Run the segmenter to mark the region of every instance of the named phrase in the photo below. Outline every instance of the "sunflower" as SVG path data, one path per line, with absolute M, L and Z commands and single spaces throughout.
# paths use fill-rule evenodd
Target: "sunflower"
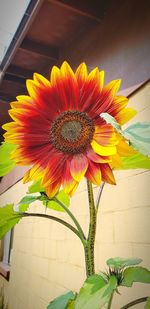
M 51 72 L 50 81 L 39 74 L 35 73 L 32 80 L 27 80 L 27 88 L 29 95 L 22 95 L 17 97 L 17 101 L 11 103 L 11 109 L 9 113 L 13 121 L 2 126 L 7 132 L 4 134 L 5 140 L 17 145 L 12 157 L 18 165 L 32 165 L 24 177 L 24 182 L 30 181 L 36 179 L 40 179 L 42 185 L 45 189 L 48 196 L 53 197 L 58 191 L 62 184 L 66 193 L 71 196 L 75 191 L 79 183 L 84 176 L 95 185 L 100 185 L 102 180 L 111 184 L 115 184 L 115 180 L 112 169 L 121 163 L 121 157 L 131 155 L 135 152 L 128 144 L 128 142 L 119 135 L 111 125 L 106 123 L 104 119 L 101 117 L 101 113 L 108 113 L 115 118 L 121 126 L 134 116 L 136 112 L 130 108 L 126 108 L 128 101 L 125 97 L 116 95 L 120 86 L 120 80 L 115 80 L 104 86 L 104 72 L 95 67 L 88 75 L 85 63 L 80 64 L 75 73 L 73 71 L 67 62 L 64 62 L 60 68 L 54 66 Z

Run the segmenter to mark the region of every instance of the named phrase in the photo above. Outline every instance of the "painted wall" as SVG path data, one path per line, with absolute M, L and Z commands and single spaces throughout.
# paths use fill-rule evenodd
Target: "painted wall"
M 82 247 L 78 239 L 73 233 L 57 223 L 48 220 L 36 218 L 25 218 L 15 228 L 13 248 L 11 259 L 12 262 L 10 280 L 8 284 L 9 292 L 9 309 L 45 309 L 50 300 L 69 289 L 78 291 L 85 279 L 84 262 L 84 257 Z M 95 253 L 96 257 L 96 267 L 97 271 L 105 269 L 105 261 L 110 257 L 120 256 L 123 257 L 141 257 L 145 266 L 150 268 L 150 263 L 149 259 L 150 253 L 149 221 L 150 215 L 150 208 L 148 195 L 150 179 L 150 172 L 142 170 L 136 170 L 132 171 L 123 171 L 115 173 L 117 182 L 117 186 L 106 185 L 104 189 L 99 211 Z M 86 233 L 88 224 L 88 213 L 87 202 L 86 185 L 83 181 L 71 201 L 71 209 L 78 218 Z M 133 121 L 147 121 L 150 114 L 149 97 L 150 85 L 146 85 L 130 99 L 130 105 L 138 110 L 138 114 Z M 131 289 L 123 288 L 119 289 L 123 296 L 116 296 L 113 303 L 113 309 L 118 309 L 127 302 L 135 298 L 149 294 L 149 287 L 141 284 L 137 284 Z M 22 185 L 22 182 L 18 182 L 15 186 L 11 188 L 1 196 L 0 201 L 3 204 L 13 201 L 17 203 L 27 190 L 27 185 Z M 36 202 L 32 207 L 31 211 L 45 212 L 45 208 Z M 58 215 L 67 220 L 67 216 L 64 214 Z M 46 210 L 47 212 L 55 215 L 55 211 Z M 135 308 L 143 309 L 141 303 Z M 98 189 L 95 187 L 94 191 L 96 196 Z

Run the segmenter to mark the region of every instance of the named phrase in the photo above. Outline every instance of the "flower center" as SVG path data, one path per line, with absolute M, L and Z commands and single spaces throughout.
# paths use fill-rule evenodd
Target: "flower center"
M 82 126 L 80 122 L 74 120 L 72 121 L 66 121 L 66 123 L 64 123 L 61 130 L 61 134 L 63 138 L 69 141 L 71 141 L 75 140 L 79 137 L 82 130 Z
M 64 112 L 53 121 L 52 126 L 50 132 L 50 137 L 53 144 L 57 149 L 61 151 L 66 153 L 70 153 L 74 154 L 84 152 L 88 147 L 92 139 L 94 131 L 94 126 L 93 122 L 85 113 L 77 111 L 68 111 Z

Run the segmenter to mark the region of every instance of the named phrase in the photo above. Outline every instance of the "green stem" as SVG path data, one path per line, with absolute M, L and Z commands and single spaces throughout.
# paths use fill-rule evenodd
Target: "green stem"
M 100 187 L 97 199 L 96 204 L 96 214 L 98 211 L 99 205 L 102 193 L 104 188 L 105 183 L 104 181 Z
M 144 297 L 137 299 L 127 304 L 120 308 L 123 309 L 127 309 L 135 305 L 140 303 L 145 302 L 148 300 L 148 297 Z
M 76 234 L 81 240 L 82 241 L 81 235 L 80 235 L 79 231 L 70 224 L 67 222 L 61 219 L 54 216 L 44 214 L 36 213 L 21 213 L 21 217 L 40 217 L 44 218 L 51 219 L 58 222 L 62 224 L 68 228 Z
M 82 229 L 79 223 L 75 217 L 72 213 L 68 208 L 66 205 L 65 205 L 55 197 L 54 200 L 66 211 L 73 221 L 77 228 L 80 235 L 82 239 L 82 242 L 85 246 L 86 240 L 86 238 Z
M 107 309 L 110 309 L 111 307 L 114 294 L 115 291 L 113 291 L 110 298 Z
M 93 190 L 91 182 L 87 181 L 87 185 L 89 202 L 89 218 L 90 216 L 89 223 L 89 230 L 87 242 L 85 248 L 85 256 L 86 268 L 86 272 L 87 278 L 95 273 L 94 260 L 94 246 L 95 242 L 96 226 L 96 214 L 95 205 L 94 201 Z

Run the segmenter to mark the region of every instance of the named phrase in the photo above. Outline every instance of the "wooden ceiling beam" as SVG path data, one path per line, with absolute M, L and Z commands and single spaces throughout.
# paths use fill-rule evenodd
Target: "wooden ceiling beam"
M 37 54 L 43 57 L 46 57 L 53 60 L 57 61 L 59 58 L 59 48 L 54 46 L 49 45 L 45 45 L 45 44 L 28 39 L 24 39 L 22 43 L 19 48 L 20 49 L 29 51 L 31 53 Z
M 14 101 L 17 95 L 22 94 L 27 94 L 27 92 L 26 88 L 25 83 L 19 83 L 15 80 L 5 79 L 3 79 L 3 81 L 1 85 L 0 92 L 0 99 L 7 102 Z
M 8 95 L 2 92 L 0 92 L 0 101 L 4 103 L 5 104 L 9 103 L 13 101 L 14 101 L 14 97 L 12 96 L 13 97 L 7 96 Z
M 32 78 L 33 72 L 23 68 L 16 65 L 11 64 L 8 68 L 6 72 L 6 74 L 13 75 L 11 76 L 16 76 L 24 79 L 31 78 Z
M 4 78 L 4 80 L 17 83 L 19 84 L 23 84 L 24 86 L 25 82 L 25 78 L 15 75 L 10 74 L 6 72 Z
M 104 0 L 106 1 L 100 0 L 94 0 L 96 1 L 88 0 L 49 0 L 49 2 L 55 3 L 59 5 L 63 6 L 71 10 L 75 11 L 79 14 L 87 17 L 98 22 L 102 22 L 101 21 L 104 16 L 106 6 L 109 0 Z
M 4 80 L 13 82 L 25 85 L 26 81 L 26 79 L 28 79 L 32 78 L 33 74 L 33 72 L 22 68 L 18 66 L 11 64 L 8 68 L 5 74 L 4 79 Z

